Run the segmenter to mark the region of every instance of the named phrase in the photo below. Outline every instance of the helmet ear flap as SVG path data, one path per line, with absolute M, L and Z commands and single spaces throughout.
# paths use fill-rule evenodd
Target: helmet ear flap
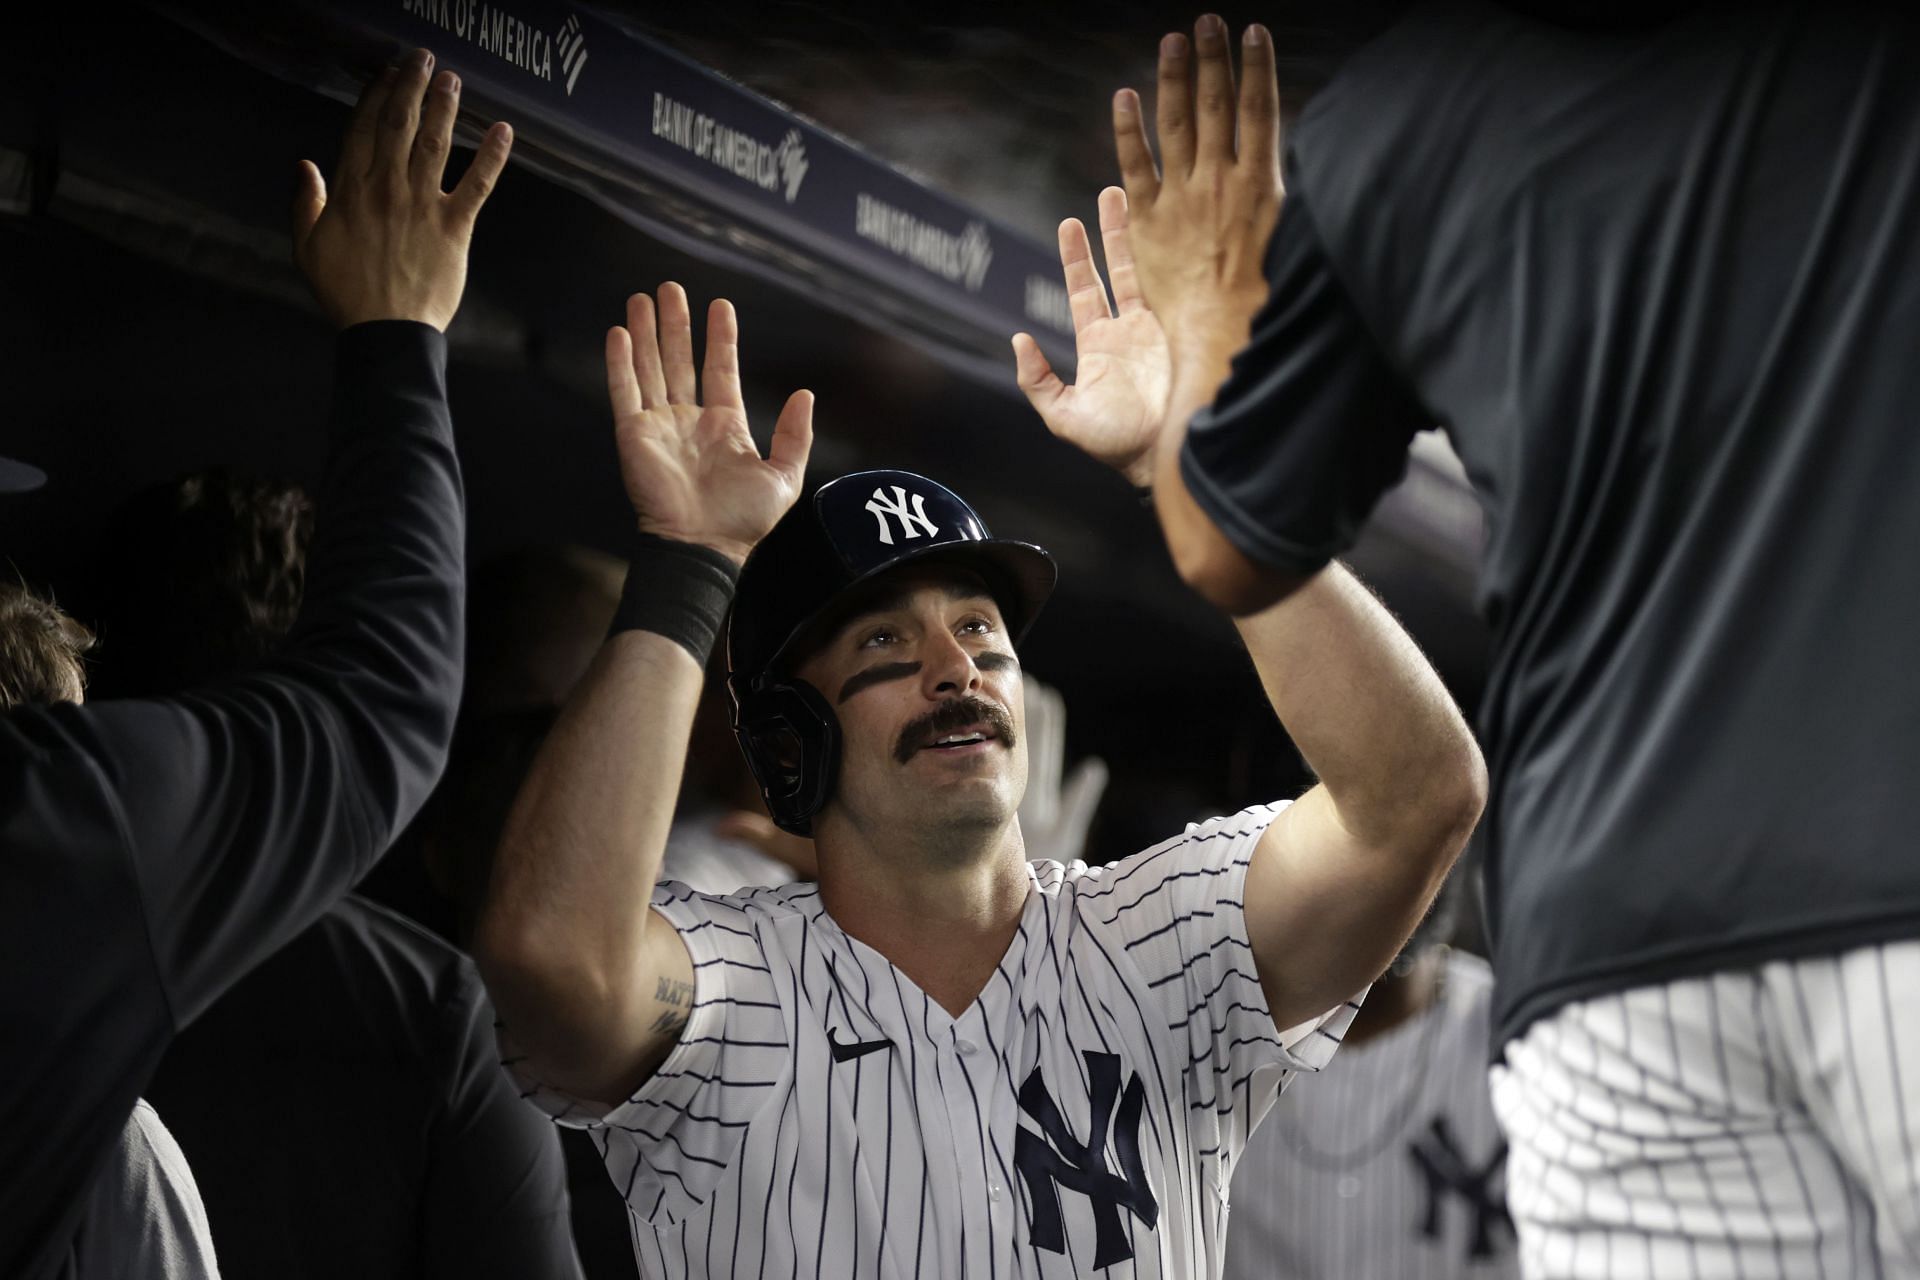
M 829 800 L 837 776 L 841 741 L 838 720 L 826 699 L 804 680 L 787 682 L 765 675 L 749 680 L 731 676 L 727 684 L 733 705 L 732 726 L 775 825 L 795 835 L 811 836 L 811 820 Z

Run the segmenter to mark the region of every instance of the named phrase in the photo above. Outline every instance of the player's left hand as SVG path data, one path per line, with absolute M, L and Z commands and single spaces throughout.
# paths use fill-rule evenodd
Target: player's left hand
M 1242 346 L 1252 317 L 1268 295 L 1262 260 L 1282 202 L 1278 94 L 1272 38 L 1263 26 L 1249 26 L 1243 40 L 1243 77 L 1237 94 L 1226 25 L 1211 13 L 1196 22 L 1192 58 L 1187 38 L 1175 32 L 1161 43 L 1156 108 L 1160 166 L 1147 139 L 1139 95 L 1124 88 L 1114 98 L 1113 120 L 1120 170 L 1131 210 L 1131 240 L 1141 290 L 1167 330 L 1177 360 L 1188 343 L 1228 340 Z
M 1033 338 L 1024 332 L 1013 336 L 1018 384 L 1052 433 L 1123 473 L 1138 488 L 1152 484 L 1153 447 L 1163 420 L 1169 391 L 1171 367 L 1166 335 L 1139 288 L 1129 241 L 1127 196 L 1117 187 L 1102 190 L 1098 202 L 1102 240 L 1118 313 L 1109 306 L 1083 223 L 1068 218 L 1059 228 L 1059 250 L 1075 328 L 1077 365 L 1074 385 L 1061 381 Z

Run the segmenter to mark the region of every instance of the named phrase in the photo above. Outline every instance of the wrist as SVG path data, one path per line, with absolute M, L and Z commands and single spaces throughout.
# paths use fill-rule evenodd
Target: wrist
M 738 578 L 740 564 L 720 550 L 693 542 L 671 539 L 642 531 L 637 536 L 630 552 L 627 579 L 609 631 L 647 630 L 679 643 L 704 668 L 720 633 Z
M 643 519 L 637 524 L 637 536 L 644 541 L 651 540 L 696 548 L 727 560 L 737 574 L 756 545 L 718 537 L 693 535 L 651 523 Z

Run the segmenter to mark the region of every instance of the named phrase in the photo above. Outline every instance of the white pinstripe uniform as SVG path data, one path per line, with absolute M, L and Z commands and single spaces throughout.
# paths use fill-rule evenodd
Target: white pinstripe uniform
M 1908 941 L 1640 987 L 1567 1004 L 1511 1042 L 1492 1074 L 1495 1109 L 1510 1138 L 1509 1196 L 1529 1277 L 1920 1280 L 1920 947 Z
M 1481 958 L 1451 951 L 1435 1003 L 1376 1037 L 1346 1046 L 1328 1071 L 1289 1090 L 1254 1135 L 1237 1168 L 1225 1276 L 1229 1280 L 1512 1280 L 1519 1275 L 1518 1254 L 1505 1208 L 1504 1140 L 1494 1117 L 1486 1076 L 1492 972 Z
M 653 902 L 685 938 L 697 975 L 691 1017 L 673 1054 L 635 1096 L 604 1115 L 537 1086 L 531 1098 L 561 1122 L 590 1129 L 629 1208 L 642 1273 L 668 1277 L 917 1276 L 980 1280 L 1079 1277 L 1107 1265 L 1107 1277 L 1218 1277 L 1232 1168 L 1249 1132 L 1292 1070 L 1317 1070 L 1331 1055 L 1357 1007 L 1350 1003 L 1281 1036 L 1271 1022 L 1247 939 L 1240 900 L 1250 853 L 1281 806 L 1261 806 L 1209 822 L 1110 867 L 1029 863 L 1031 885 L 1015 939 L 975 1004 L 953 1019 L 877 952 L 841 932 L 809 884 L 719 898 L 663 884 Z

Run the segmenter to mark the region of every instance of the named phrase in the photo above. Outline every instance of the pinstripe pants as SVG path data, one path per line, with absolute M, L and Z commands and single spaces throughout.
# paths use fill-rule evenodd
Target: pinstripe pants
M 1511 1144 L 1506 1182 L 1525 1274 L 1530 1280 L 1658 1278 L 1920 1280 L 1920 940 L 1652 985 L 1570 1004 L 1511 1042 L 1492 1071 L 1493 1106 Z

